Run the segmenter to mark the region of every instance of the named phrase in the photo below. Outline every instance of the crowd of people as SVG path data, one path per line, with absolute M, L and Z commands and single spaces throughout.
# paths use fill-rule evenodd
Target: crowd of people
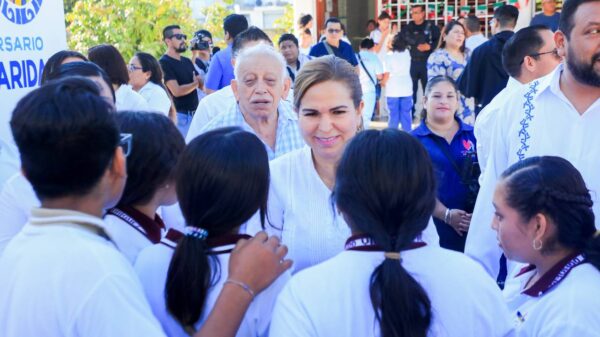
M 361 40 L 355 52 L 341 20 L 332 16 L 324 22 L 322 41 L 314 40 L 314 19 L 309 15 L 300 16 L 297 33 L 282 34 L 276 42 L 237 13 L 224 18 L 226 48 L 216 51 L 209 31 L 199 30 L 190 38 L 175 24 L 163 28 L 164 55 L 159 58 L 139 50 L 127 63 L 115 45 L 101 44 L 86 52 L 59 51 L 46 62 L 40 87 L 20 99 L 9 122 L 22 168 L 0 185 L 0 335 L 8 337 L 49 336 L 299 336 L 557 336 L 600 336 L 600 241 L 598 204 L 600 148 L 595 141 L 600 122 L 600 0 L 567 0 L 557 16 L 555 0 L 542 0 L 543 10 L 530 25 L 515 32 L 519 9 L 507 4 L 495 9 L 490 39 L 482 35 L 480 20 L 473 14 L 439 27 L 425 19 L 425 6 L 412 5 L 410 23 L 399 29 L 386 11 L 368 23 L 369 36 Z M 373 118 L 389 115 L 387 129 L 372 129 Z M 182 55 L 191 46 L 192 58 Z

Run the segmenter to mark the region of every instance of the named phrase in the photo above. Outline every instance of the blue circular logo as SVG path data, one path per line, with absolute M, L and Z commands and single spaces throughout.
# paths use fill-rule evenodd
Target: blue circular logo
M 14 23 L 20 25 L 25 25 L 34 20 L 39 12 L 42 5 L 42 0 L 0 0 L 0 11 L 5 18 Z

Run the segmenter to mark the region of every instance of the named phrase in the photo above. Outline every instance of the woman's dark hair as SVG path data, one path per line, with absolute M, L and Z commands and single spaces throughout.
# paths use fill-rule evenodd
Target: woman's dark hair
M 593 203 L 590 193 L 579 171 L 568 161 L 560 157 L 550 156 L 528 158 L 516 163 L 503 172 L 501 176 L 505 189 L 507 205 L 517 211 L 522 218 L 527 221 L 537 214 L 541 213 L 550 218 L 556 227 L 556 236 L 545 241 L 541 253 L 550 252 L 559 246 L 580 251 L 589 251 L 588 260 L 600 270 L 600 240 L 593 237 L 596 231 L 595 224 L 595 217 L 592 209 Z
M 163 80 L 164 78 L 162 69 L 159 63 L 155 57 L 148 53 L 142 52 L 138 52 L 134 55 L 140 63 L 143 72 L 149 72 L 152 74 L 148 80 L 153 83 L 160 86 L 167 94 L 171 101 L 174 100 L 173 99 L 169 91 L 164 84 Z M 175 106 L 172 101 L 170 109 L 172 114 L 176 113 Z
M 455 20 L 452 20 L 445 25 L 443 30 L 442 32 L 442 36 L 439 41 L 439 45 L 438 48 L 443 49 L 446 47 L 446 42 L 444 41 L 444 37 L 447 36 L 452 29 L 457 26 L 461 27 L 464 33 L 466 34 L 466 30 L 464 26 L 459 22 Z M 461 53 L 464 53 L 466 48 L 465 45 L 466 38 L 459 49 Z
M 398 252 L 407 249 L 427 226 L 436 203 L 436 192 L 435 179 L 431 161 L 425 148 L 412 135 L 393 129 L 386 129 L 381 131 L 369 130 L 358 133 L 348 145 L 337 168 L 336 181 L 332 197 L 353 231 L 368 234 L 385 252 Z M 370 289 L 371 300 L 376 317 L 380 324 L 382 337 L 426 337 L 432 316 L 430 301 L 424 289 L 404 268 L 399 260 L 385 259 L 374 271 L 371 276 Z
M 49 58 L 45 64 L 41 77 L 41 84 L 45 84 L 49 80 L 48 78 L 53 74 L 58 71 L 63 62 L 68 58 L 78 58 L 82 61 L 88 61 L 86 57 L 82 54 L 76 51 L 68 50 L 63 50 L 54 54 Z
M 428 80 L 427 84 L 424 91 L 424 96 L 427 97 L 432 91 L 435 86 L 440 83 L 445 82 L 451 84 L 455 91 L 457 96 L 457 101 L 458 99 L 460 103 L 458 86 L 452 78 L 446 75 L 437 75 Z M 424 104 L 422 112 L 422 120 L 425 120 L 427 116 L 427 111 Z
M 90 61 L 101 67 L 108 75 L 112 83 L 116 85 L 121 85 L 128 84 L 129 78 L 126 62 L 120 53 L 114 46 L 106 44 L 95 46 L 89 49 L 88 56 Z
M 145 112 L 120 112 L 115 116 L 121 132 L 132 134 L 131 152 L 127 159 L 127 180 L 123 194 L 119 202 L 122 205 L 143 205 L 149 202 L 163 185 L 173 180 L 175 168 L 179 157 L 185 146 L 185 141 L 176 126 L 165 116 L 157 113 Z
M 312 15 L 308 14 L 304 15 L 303 15 L 299 18 L 298 23 L 299 27 L 302 28 L 306 26 L 309 22 L 313 20 L 313 19 Z
M 392 44 L 392 51 L 403 52 L 407 49 L 407 43 L 403 35 L 404 34 L 397 34 L 393 37 Z
M 50 81 L 74 76 L 91 77 L 100 77 L 105 82 L 107 86 L 110 90 L 113 97 L 113 104 L 116 99 L 114 89 L 108 76 L 104 70 L 94 63 L 86 61 L 80 62 L 73 62 L 61 65 L 57 71 L 48 74 L 47 80 Z
M 22 167 L 37 196 L 41 200 L 60 197 L 85 195 L 98 184 L 114 157 L 119 141 L 119 131 L 114 120 L 113 107 L 101 95 L 97 83 L 82 77 L 72 76 L 49 82 L 28 94 L 19 101 L 12 114 L 10 124 L 12 133 L 19 151 Z
M 268 157 L 263 144 L 256 136 L 237 127 L 227 127 L 207 132 L 195 138 L 186 148 L 181 156 L 176 172 L 176 190 L 182 212 L 188 226 L 205 229 L 209 239 L 230 233 L 244 223 L 258 211 L 264 226 L 269 185 L 269 174 Z M 216 270 L 212 272 L 206 241 L 185 235 L 178 244 L 169 267 L 165 290 L 165 297 L 168 311 L 180 322 L 187 331 L 193 330 L 194 323 L 198 321 L 203 311 L 208 290 L 220 277 L 220 266 L 215 262 Z

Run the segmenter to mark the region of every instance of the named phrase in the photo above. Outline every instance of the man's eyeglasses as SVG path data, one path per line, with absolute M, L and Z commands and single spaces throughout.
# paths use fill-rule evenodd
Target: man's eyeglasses
M 120 139 L 119 146 L 121 146 L 123 150 L 124 156 L 126 157 L 130 155 L 132 148 L 132 138 L 133 138 L 132 134 L 128 133 L 121 133 L 120 135 Z
M 340 29 L 335 29 L 329 28 L 331 29 L 327 29 L 327 32 L 331 34 L 334 34 L 341 33 L 342 30 Z
M 140 66 L 136 66 L 132 64 L 128 64 L 128 66 L 127 67 L 130 72 L 132 72 L 136 70 L 143 70 L 143 67 Z
M 554 49 L 550 51 L 537 53 L 526 55 L 527 56 L 531 57 L 536 58 L 540 56 L 548 54 L 552 54 L 553 56 L 558 57 L 558 54 L 557 49 Z M 523 58 L 521 61 L 521 65 L 524 61 L 524 60 Z
M 169 37 L 170 38 L 175 38 L 179 40 L 187 40 L 187 35 L 183 34 L 174 34 Z

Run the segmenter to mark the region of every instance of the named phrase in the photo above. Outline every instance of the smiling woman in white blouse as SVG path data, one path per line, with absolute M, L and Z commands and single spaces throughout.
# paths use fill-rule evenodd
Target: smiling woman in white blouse
M 317 264 L 333 256 L 342 250 L 349 231 L 342 217 L 336 214 L 329 200 L 335 177 L 335 167 L 342 154 L 346 144 L 355 135 L 361 124 L 363 104 L 361 100 L 362 94 L 359 78 L 351 65 L 342 59 L 329 56 L 308 61 L 297 75 L 294 93 L 299 128 L 306 145 L 271 162 L 271 183 L 268 208 L 270 225 L 266 229 L 279 236 L 289 249 L 289 258 L 293 260 L 295 271 Z
M 268 208 L 270 226 L 266 227 L 272 234 L 280 235 L 283 243 L 289 247 L 289 258 L 293 260 L 295 272 L 327 260 L 343 250 L 344 243 L 350 233 L 343 217 L 338 214 L 330 201 L 330 197 L 335 179 L 335 168 L 348 142 L 355 136 L 361 125 L 363 104 L 360 80 L 353 67 L 345 60 L 331 56 L 326 56 L 307 62 L 297 75 L 294 90 L 294 106 L 298 116 L 298 124 L 305 143 L 305 147 L 289 153 L 271 162 L 271 183 Z M 251 234 L 259 230 L 254 220 L 249 229 Z

